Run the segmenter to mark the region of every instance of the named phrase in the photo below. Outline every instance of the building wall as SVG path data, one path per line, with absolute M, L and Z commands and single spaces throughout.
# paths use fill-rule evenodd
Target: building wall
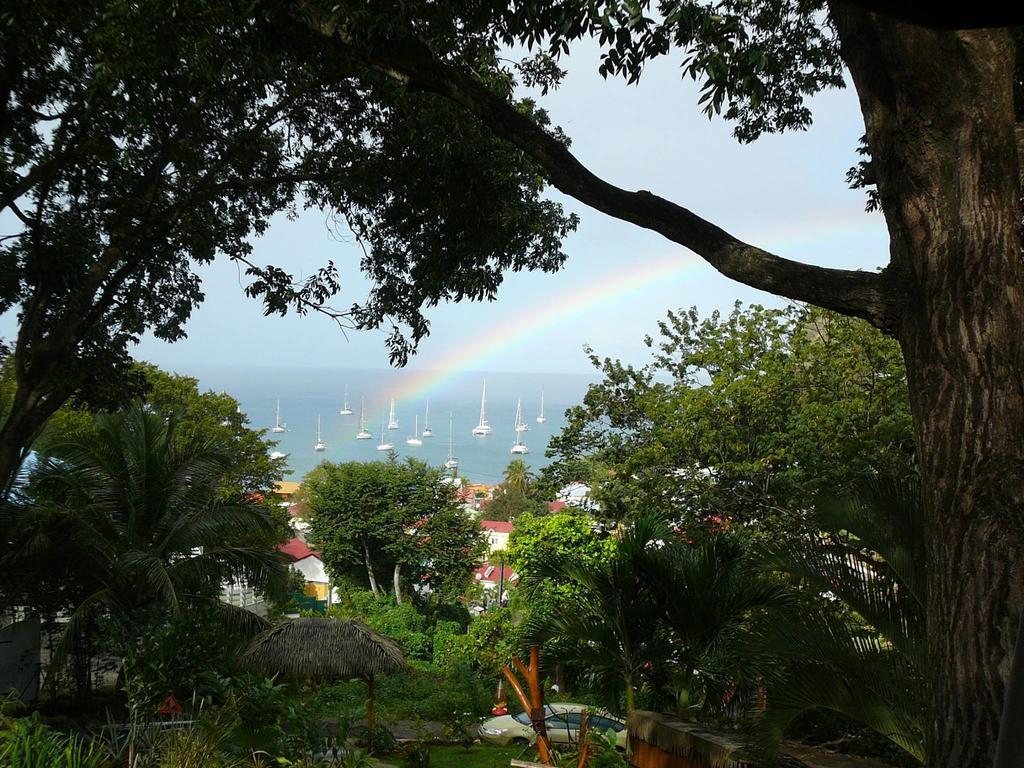
M 301 574 L 307 582 L 321 583 L 326 585 L 329 581 L 323 562 L 317 556 L 313 555 L 292 563 L 290 567 Z

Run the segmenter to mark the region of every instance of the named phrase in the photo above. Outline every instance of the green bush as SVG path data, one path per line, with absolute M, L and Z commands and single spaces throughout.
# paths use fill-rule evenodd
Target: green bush
M 376 596 L 370 591 L 352 592 L 348 597 L 349 607 L 328 610 L 328 615 L 360 619 L 373 628 L 395 639 L 402 647 L 408 660 L 431 660 L 433 645 L 433 628 L 427 618 L 418 612 L 412 603 L 396 604 L 390 596 Z
M 112 763 L 99 745 L 73 735 L 65 735 L 55 731 L 40 723 L 37 716 L 0 721 L 0 765 L 4 768 L 106 768 Z

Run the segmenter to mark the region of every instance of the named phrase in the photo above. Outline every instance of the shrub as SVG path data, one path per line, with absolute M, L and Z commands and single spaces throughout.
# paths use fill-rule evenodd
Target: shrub
M 55 731 L 40 723 L 37 716 L 0 721 L 0 764 L 5 768 L 106 768 L 112 764 L 99 745 L 73 735 L 65 735 Z

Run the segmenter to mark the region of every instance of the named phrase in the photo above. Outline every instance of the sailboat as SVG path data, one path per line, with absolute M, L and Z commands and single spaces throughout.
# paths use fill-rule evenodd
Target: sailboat
M 422 441 L 419 436 L 418 415 L 416 415 L 415 422 L 414 435 L 406 440 L 407 445 L 417 447 L 422 445 Z
M 321 432 L 321 419 L 318 414 L 317 423 L 317 439 L 314 447 L 314 451 L 321 452 L 325 450 L 326 446 L 322 439 Z
M 449 423 L 449 435 L 448 458 L 444 465 L 446 469 L 455 470 L 458 466 L 458 461 L 453 454 L 453 432 L 452 415 L 450 412 Z
M 429 425 L 429 400 L 426 405 L 425 419 L 424 428 L 421 434 L 421 438 L 431 438 L 433 433 Z
M 514 430 L 518 433 L 528 431 L 528 427 L 524 420 L 521 417 L 521 398 L 517 402 L 517 414 L 520 414 L 517 418 L 517 423 Z
M 540 405 L 540 410 L 539 414 L 536 418 L 536 422 L 542 424 L 546 422 L 546 418 L 544 415 L 544 390 L 542 386 Z
M 348 400 L 348 389 L 346 384 L 344 397 L 343 406 L 339 412 L 340 415 L 345 416 L 352 415 L 354 411 L 350 408 Z
M 379 451 L 388 451 L 393 448 L 393 444 L 387 441 L 386 435 L 384 429 L 384 422 L 382 418 L 381 423 L 381 438 L 382 442 L 375 447 Z
M 278 398 L 276 402 L 275 419 L 275 425 L 271 431 L 276 434 L 283 433 L 286 431 L 286 426 L 280 421 L 280 402 Z
M 359 425 L 359 430 L 356 435 L 356 440 L 363 440 L 372 438 L 372 433 L 366 429 L 365 418 L 365 399 L 361 397 L 361 403 Z
M 522 426 L 522 417 L 521 400 L 517 405 L 515 431 L 516 439 L 511 451 L 512 454 L 527 454 L 529 451 L 528 447 L 522 442 L 522 431 L 519 426 Z
M 480 416 L 478 425 L 472 429 L 472 435 L 487 435 L 491 434 L 493 430 L 488 423 L 486 417 L 486 381 L 484 381 L 481 403 Z
M 398 429 L 399 425 L 395 412 L 395 402 L 393 397 L 390 403 L 390 411 L 387 428 L 390 430 Z

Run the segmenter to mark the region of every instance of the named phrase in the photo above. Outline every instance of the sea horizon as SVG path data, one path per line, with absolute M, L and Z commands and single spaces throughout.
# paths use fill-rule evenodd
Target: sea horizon
M 449 415 L 452 428 L 452 452 L 459 462 L 458 473 L 472 482 L 496 484 L 510 461 L 521 457 L 535 472 L 551 462 L 544 455 L 550 438 L 564 428 L 566 409 L 581 402 L 589 384 L 599 376 L 573 373 L 380 369 L 351 367 L 195 364 L 187 366 L 163 366 L 177 373 L 197 378 L 200 389 L 227 393 L 237 400 L 251 428 L 268 430 L 267 437 L 277 442 L 274 450 L 287 454 L 286 480 L 298 481 L 321 461 L 382 460 L 388 452 L 378 450 L 382 423 L 387 421 L 392 397 L 399 428 L 383 431 L 399 457 L 417 457 L 437 467 L 446 463 L 449 447 Z M 510 453 L 515 440 L 515 412 L 520 401 L 527 430 L 521 436 L 530 453 L 521 456 Z M 487 388 L 487 420 L 494 432 L 484 437 L 471 434 L 479 419 L 484 381 Z M 428 405 L 432 437 L 422 438 L 422 446 L 407 446 L 406 439 L 413 436 L 417 416 L 422 433 Z M 356 440 L 361 403 L 365 403 L 365 424 L 373 439 Z M 272 434 L 278 401 L 285 433 Z M 318 415 L 325 451 L 314 451 Z M 347 386 L 351 415 L 340 415 Z M 542 389 L 544 394 L 544 423 L 537 423 Z

